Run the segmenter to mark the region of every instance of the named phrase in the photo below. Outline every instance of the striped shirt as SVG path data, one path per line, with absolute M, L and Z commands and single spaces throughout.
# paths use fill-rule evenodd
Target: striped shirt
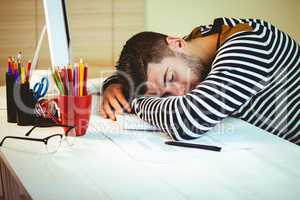
M 132 104 L 135 113 L 142 119 L 156 126 L 176 140 L 187 140 L 197 138 L 228 116 L 239 118 L 269 132 L 294 143 L 300 145 L 300 58 L 299 45 L 288 35 L 266 21 L 250 19 L 217 18 L 212 25 L 198 27 L 185 39 L 189 40 L 199 35 L 203 36 L 218 32 L 220 40 L 216 55 L 211 66 L 211 70 L 205 79 L 192 90 L 183 96 L 155 97 L 141 97 L 133 99 Z

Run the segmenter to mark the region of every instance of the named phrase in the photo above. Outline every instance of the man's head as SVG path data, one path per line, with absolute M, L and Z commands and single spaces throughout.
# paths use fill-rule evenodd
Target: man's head
M 173 37 L 158 33 L 152 32 L 142 32 L 135 35 L 127 41 L 122 51 L 117 65 L 117 69 L 127 75 L 128 75 L 127 80 L 132 81 L 138 94 L 160 95 L 168 94 L 177 96 L 185 94 L 204 78 L 207 71 L 203 65 L 200 58 L 195 56 L 188 51 L 187 42 L 181 38 Z

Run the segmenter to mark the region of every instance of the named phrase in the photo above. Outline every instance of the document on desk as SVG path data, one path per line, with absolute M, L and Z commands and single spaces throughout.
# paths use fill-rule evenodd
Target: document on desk
M 93 130 L 103 135 L 108 138 L 112 142 L 128 156 L 136 161 L 140 161 L 156 163 L 162 163 L 167 164 L 176 162 L 182 162 L 183 160 L 194 161 L 205 159 L 210 159 L 207 157 L 212 157 L 219 156 L 223 153 L 233 153 L 239 151 L 247 150 L 251 149 L 251 141 L 247 140 L 247 135 L 243 134 L 238 134 L 247 128 L 247 124 L 240 120 L 231 118 L 225 120 L 197 139 L 189 141 L 187 142 L 198 144 L 217 146 L 222 148 L 222 152 L 214 152 L 198 149 L 173 146 L 164 144 L 165 141 L 170 139 L 165 133 L 152 130 L 159 130 L 142 121 L 137 117 L 131 114 L 127 114 L 118 117 L 116 122 L 97 116 L 92 116 L 90 126 L 96 128 L 98 128 Z
M 191 160 L 199 161 L 199 158 L 208 159 L 207 156 L 212 154 L 216 155 L 216 152 L 210 152 L 205 150 L 181 147 L 166 145 L 164 142 L 171 139 L 165 133 L 161 132 L 158 128 L 154 127 L 143 121 L 136 116 L 131 114 L 126 114 L 117 117 L 117 121 L 114 122 L 99 116 L 92 116 L 90 126 L 93 127 L 97 134 L 92 134 L 96 137 L 100 137 L 99 133 L 105 136 L 125 154 L 132 159 L 138 161 L 165 164 L 181 162 L 185 160 L 193 161 Z M 198 139 L 190 142 L 198 144 L 219 146 L 222 145 L 220 141 L 214 139 L 207 134 L 205 134 Z M 94 132 L 91 128 L 90 132 Z
M 246 147 L 241 142 L 238 136 L 239 128 L 242 125 L 240 120 L 231 118 L 229 118 L 224 120 L 220 123 L 207 132 L 202 135 L 197 139 L 187 141 L 188 143 L 201 144 L 208 145 L 223 146 L 230 143 L 231 148 Z M 161 131 L 160 129 L 144 121 L 135 115 L 133 114 L 125 114 L 121 115 L 117 115 L 117 124 L 125 130 L 140 131 Z
M 220 123 L 214 127 L 209 131 L 205 133 L 198 138 L 193 140 L 186 141 L 187 143 L 198 144 L 209 145 L 214 146 L 223 147 L 223 151 L 235 150 L 240 149 L 245 149 L 250 148 L 246 144 L 240 137 L 238 133 L 240 131 L 238 126 L 241 126 L 241 121 L 233 118 L 229 118 Z M 122 115 L 117 115 L 117 122 L 124 130 L 141 131 L 157 131 L 161 132 L 160 129 L 144 121 L 135 115 L 133 114 L 124 114 Z M 170 138 L 164 138 L 166 139 L 170 140 Z

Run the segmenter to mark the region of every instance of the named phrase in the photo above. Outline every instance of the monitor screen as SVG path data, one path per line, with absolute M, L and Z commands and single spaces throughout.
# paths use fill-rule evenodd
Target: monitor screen
M 47 32 L 50 51 L 51 61 L 52 66 L 67 66 L 71 62 L 70 53 L 70 37 L 68 23 L 66 7 L 66 0 L 43 0 L 44 10 L 46 22 Z

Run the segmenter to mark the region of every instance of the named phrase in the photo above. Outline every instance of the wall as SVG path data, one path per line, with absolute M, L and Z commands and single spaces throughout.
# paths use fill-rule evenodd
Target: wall
M 110 73 L 118 58 L 120 51 L 128 37 L 137 32 L 144 30 L 144 0 L 90 0 L 86 1 L 80 0 L 67 0 L 67 6 L 68 16 L 71 40 L 72 56 L 75 62 L 82 57 L 89 65 L 89 77 L 99 77 L 104 69 Z M 7 57 L 16 55 L 19 49 L 23 52 L 24 60 L 32 59 L 36 46 L 44 21 L 42 0 L 0 0 L 0 67 L 0 84 L 4 84 L 4 76 L 6 69 Z M 40 54 L 39 64 L 38 68 L 49 68 L 51 64 L 47 38 L 45 38 Z
M 247 18 L 261 18 L 269 21 L 288 33 L 300 43 L 300 0 L 220 0 L 176 0 L 178 1 L 170 0 L 146 0 L 145 6 L 146 18 L 145 25 L 147 30 L 155 31 L 178 36 L 182 36 L 189 33 L 195 26 L 212 23 L 213 19 L 221 16 Z

